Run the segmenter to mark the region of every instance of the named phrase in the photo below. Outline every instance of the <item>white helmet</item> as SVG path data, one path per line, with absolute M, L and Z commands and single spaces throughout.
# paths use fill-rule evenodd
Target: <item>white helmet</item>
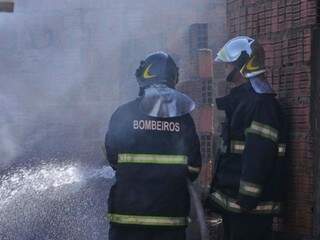
M 244 77 L 249 78 L 259 75 L 265 72 L 265 64 L 264 60 L 265 56 L 263 48 L 257 41 L 252 38 L 245 36 L 238 36 L 228 41 L 223 47 L 217 54 L 215 61 L 218 62 L 230 63 L 234 65 L 241 72 Z

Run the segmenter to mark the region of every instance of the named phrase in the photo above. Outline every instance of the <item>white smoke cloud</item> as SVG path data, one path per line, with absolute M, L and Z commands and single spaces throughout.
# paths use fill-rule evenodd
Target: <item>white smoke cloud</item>
M 46 139 L 55 139 L 59 143 L 68 137 L 70 143 L 82 140 L 84 145 L 102 143 L 107 121 L 114 110 L 118 105 L 136 96 L 138 89 L 134 76 L 134 72 L 141 59 L 152 51 L 161 50 L 173 52 L 180 56 L 179 64 L 183 73 L 184 63 L 188 58 L 187 37 L 188 28 L 192 23 L 205 21 L 204 13 L 207 1 L 184 0 L 180 1 L 164 0 L 160 1 L 130 0 L 113 1 L 109 0 L 27 0 L 15 0 L 15 12 L 11 14 L 0 14 L 1 41 L 0 46 L 0 96 L 6 100 L 1 102 L 0 110 L 14 102 L 20 107 L 16 110 L 10 109 L 1 113 L 2 124 L 0 128 L 0 148 L 3 158 L 0 167 L 16 158 L 28 147 L 28 151 L 32 151 L 32 144 L 40 146 L 47 143 Z

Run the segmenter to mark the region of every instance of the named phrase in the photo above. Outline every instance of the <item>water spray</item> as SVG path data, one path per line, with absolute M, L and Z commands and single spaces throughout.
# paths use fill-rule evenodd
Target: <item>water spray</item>
M 83 184 L 92 179 L 97 178 L 101 178 L 110 179 L 114 177 L 114 171 L 109 167 L 105 166 L 99 169 L 92 168 L 88 169 L 74 164 L 59 165 L 55 164 L 47 164 L 39 167 L 28 169 L 19 169 L 0 178 L 0 209 L 23 195 L 32 193 L 34 195 L 47 191 L 59 191 L 62 187 L 78 184 Z

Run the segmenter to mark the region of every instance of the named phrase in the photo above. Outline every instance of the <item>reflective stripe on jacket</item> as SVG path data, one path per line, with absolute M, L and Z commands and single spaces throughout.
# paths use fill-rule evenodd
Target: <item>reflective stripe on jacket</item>
M 279 104 L 273 94 L 261 94 L 255 93 L 249 81 L 239 87 L 232 89 L 230 94 L 224 98 L 217 99 L 217 105 L 220 110 L 224 110 L 226 114 L 226 122 L 224 126 L 222 134 L 224 146 L 216 160 L 214 177 L 209 201 L 213 203 L 214 207 L 218 207 L 230 212 L 241 213 L 243 212 L 255 214 L 278 214 L 281 208 L 285 189 L 286 169 L 285 155 L 286 151 L 286 132 L 285 121 Z
M 111 189 L 108 202 L 108 216 L 112 224 L 175 227 L 186 227 L 190 208 L 190 200 L 187 183 L 188 179 L 195 180 L 199 174 L 201 169 L 200 143 L 193 120 L 189 114 L 183 116 L 171 118 L 162 118 L 150 117 L 142 113 L 139 108 L 140 98 L 120 107 L 112 116 L 106 136 L 107 159 L 116 171 L 116 182 Z
M 188 218 L 184 217 L 166 217 L 146 216 L 127 215 L 117 214 L 108 214 L 108 219 L 109 217 L 110 222 L 121 224 L 131 225 L 135 225 L 156 226 L 187 226 L 188 222 Z

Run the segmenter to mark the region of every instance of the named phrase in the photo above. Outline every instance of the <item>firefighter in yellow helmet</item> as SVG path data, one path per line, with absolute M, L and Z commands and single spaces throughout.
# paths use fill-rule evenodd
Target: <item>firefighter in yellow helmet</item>
M 208 201 L 210 208 L 222 215 L 225 235 L 223 240 L 264 240 L 271 239 L 273 216 L 278 215 L 281 210 L 283 200 L 285 173 L 286 131 L 284 118 L 279 104 L 271 87 L 265 79 L 264 49 L 255 39 L 243 36 L 230 39 L 217 54 L 216 61 L 228 64 L 233 69 L 227 78 L 234 86 L 228 95 L 221 98 L 216 99 L 218 109 L 225 112 L 226 118 L 222 128 L 222 144 L 215 162 L 214 176 Z
M 108 204 L 110 225 L 109 240 L 185 240 L 185 229 L 188 223 L 188 216 L 190 208 L 190 199 L 188 191 L 188 180 L 195 180 L 200 172 L 201 166 L 200 146 L 194 123 L 190 115 L 195 106 L 194 102 L 187 96 L 174 89 L 178 81 L 178 69 L 174 61 L 167 53 L 157 52 L 149 56 L 142 62 L 137 70 L 136 75 L 140 89 L 140 96 L 136 99 L 119 107 L 112 116 L 106 138 L 107 157 L 111 165 L 116 171 L 116 182 L 111 190 Z

